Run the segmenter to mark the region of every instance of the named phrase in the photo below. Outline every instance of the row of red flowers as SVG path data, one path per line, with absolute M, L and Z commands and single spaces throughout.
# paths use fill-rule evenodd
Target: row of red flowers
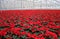
M 5 13 L 2 13 L 4 14 L 0 13 L 0 39 L 18 39 L 16 38 L 21 39 L 58 39 L 58 38 L 60 35 L 60 15 L 51 13 L 52 14 L 47 13 L 49 14 L 45 14 L 39 13 L 41 14 L 35 14 L 28 17 L 24 17 L 23 15 L 19 14 L 19 15 L 12 13 L 13 14 L 7 13 L 9 14 Z M 20 13 L 20 12 L 19 11 L 19 13 Z M 58 15 L 58 16 L 57 17 L 57 15 Z

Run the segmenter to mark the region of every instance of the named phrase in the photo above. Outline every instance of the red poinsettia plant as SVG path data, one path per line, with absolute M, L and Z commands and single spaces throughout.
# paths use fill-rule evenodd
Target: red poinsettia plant
M 0 39 L 59 39 L 60 35 L 60 14 L 54 13 L 55 14 L 51 13 L 47 13 L 47 14 L 42 13 L 36 14 L 36 13 L 32 15 L 31 15 L 33 12 L 28 16 L 29 15 L 25 16 L 27 15 L 23 15 L 26 13 L 22 14 L 19 14 L 22 12 L 16 12 L 18 13 L 14 12 L 0 12 Z M 27 12 L 27 14 L 28 14 L 28 13 Z

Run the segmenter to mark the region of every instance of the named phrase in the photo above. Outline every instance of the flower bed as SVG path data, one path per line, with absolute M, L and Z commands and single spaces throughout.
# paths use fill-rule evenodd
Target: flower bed
M 49 10 L 51 11 L 47 10 L 28 10 L 22 11 L 24 10 L 20 11 L 22 10 L 11 10 L 13 11 L 9 10 L 7 11 L 0 11 L 0 39 L 60 39 L 60 11 L 55 11 L 51 10 L 53 11 Z

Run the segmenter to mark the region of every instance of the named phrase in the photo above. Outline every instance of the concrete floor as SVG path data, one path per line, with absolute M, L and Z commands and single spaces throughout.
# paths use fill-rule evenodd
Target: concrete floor
M 60 9 L 60 0 L 0 0 L 0 10 L 9 10 L 12 9 L 10 10 L 19 9 Z

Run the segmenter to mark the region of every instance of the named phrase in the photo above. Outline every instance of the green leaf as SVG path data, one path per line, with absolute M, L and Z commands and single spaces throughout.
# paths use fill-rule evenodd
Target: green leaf
M 13 39 L 19 39 L 21 38 L 15 35 L 13 35 Z
M 60 36 L 57 38 L 60 39 Z

